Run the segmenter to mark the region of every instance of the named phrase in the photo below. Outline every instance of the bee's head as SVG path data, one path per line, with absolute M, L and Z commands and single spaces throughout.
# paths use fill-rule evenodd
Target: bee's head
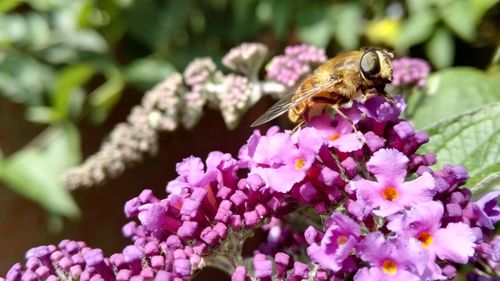
M 387 51 L 383 49 L 369 48 L 364 49 L 364 53 L 360 61 L 360 66 L 361 72 L 364 78 L 374 84 L 384 84 L 392 82 L 392 69 L 391 60 L 394 56 L 393 53 Z

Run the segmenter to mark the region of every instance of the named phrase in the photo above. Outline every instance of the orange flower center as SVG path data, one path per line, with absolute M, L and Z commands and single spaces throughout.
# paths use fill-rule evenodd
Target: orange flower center
M 333 134 L 329 136 L 329 140 L 333 141 L 339 138 L 340 136 L 340 134 L 336 133 Z
M 337 237 L 337 244 L 342 245 L 346 243 L 347 243 L 348 239 L 347 236 L 343 235 L 339 235 L 341 236 Z
M 389 201 L 395 201 L 397 200 L 399 196 L 398 192 L 396 188 L 392 186 L 388 186 L 383 190 L 382 194 L 383 198 Z
M 302 169 L 306 162 L 306 160 L 304 158 L 300 158 L 296 160 L 295 163 L 295 168 L 298 170 Z
M 431 234 L 427 231 L 425 231 L 419 234 L 417 239 L 422 242 L 422 245 L 424 249 L 427 249 L 433 242 L 433 238 Z
M 382 270 L 387 274 L 392 275 L 396 274 L 397 270 L 397 264 L 393 261 L 388 259 L 384 261 L 382 265 Z

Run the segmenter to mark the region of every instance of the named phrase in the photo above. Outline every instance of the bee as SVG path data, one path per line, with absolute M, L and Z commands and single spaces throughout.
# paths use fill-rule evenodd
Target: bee
M 364 96 L 372 90 L 383 96 L 391 102 L 393 101 L 384 90 L 386 84 L 392 82 L 392 68 L 391 61 L 394 57 L 393 53 L 383 49 L 371 47 L 340 54 L 321 65 L 299 85 L 297 89 L 286 95 L 279 100 L 261 116 L 251 124 L 252 128 L 268 122 L 287 112 L 290 120 L 294 123 L 299 123 L 298 127 L 309 120 L 313 112 L 317 112 L 318 108 L 322 112 L 329 107 L 333 107 L 338 114 L 350 121 L 338 108 L 350 101 Z

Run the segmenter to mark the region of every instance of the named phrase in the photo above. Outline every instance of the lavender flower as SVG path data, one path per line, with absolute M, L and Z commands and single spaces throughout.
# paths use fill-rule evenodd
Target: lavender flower
M 392 85 L 397 86 L 411 86 L 422 87 L 426 85 L 430 72 L 430 67 L 428 63 L 424 60 L 419 59 L 415 58 L 410 58 L 406 57 L 404 58 L 396 59 L 392 61 L 393 71 L 393 78 Z
M 364 179 L 352 181 L 351 184 L 356 193 L 358 200 L 362 200 L 360 204 L 365 204 L 372 208 L 379 208 L 373 212 L 374 214 L 385 217 L 400 211 L 407 207 L 432 200 L 435 185 L 434 180 L 429 173 L 425 173 L 418 178 L 408 182 L 404 182 L 405 177 L 409 160 L 404 154 L 394 149 L 381 149 L 375 152 L 367 163 L 367 170 L 375 175 L 377 182 Z

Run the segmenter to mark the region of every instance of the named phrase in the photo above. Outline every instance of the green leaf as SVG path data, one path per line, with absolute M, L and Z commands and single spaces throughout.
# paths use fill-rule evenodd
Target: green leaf
M 473 200 L 475 200 L 479 198 L 483 195 L 491 191 L 498 190 L 500 190 L 500 172 L 496 172 L 487 176 L 470 188 L 473 194 Z
M 467 184 L 474 192 L 474 196 L 477 197 L 498 186 L 500 166 L 500 102 L 495 102 L 477 108 L 457 116 L 432 125 L 427 130 L 430 137 L 430 141 L 422 147 L 423 152 L 429 152 L 436 153 L 438 161 L 434 167 L 440 168 L 445 164 L 462 165 L 466 167 L 470 177 Z
M 80 63 L 67 67 L 60 72 L 58 77 L 56 83 L 53 96 L 53 105 L 55 113 L 57 114 L 60 120 L 67 119 L 69 113 L 70 101 L 72 95 L 92 77 L 96 71 L 95 67 L 90 64 L 86 63 Z
M 53 108 L 48 107 L 44 106 L 34 106 L 27 108 L 26 117 L 27 120 L 37 123 L 48 124 L 55 122 L 59 119 L 59 115 L 55 112 L 54 112 Z
M 433 10 L 429 9 L 424 9 L 410 15 L 408 19 L 404 22 L 398 39 L 399 45 L 406 49 L 411 46 L 421 43 L 429 38 L 431 35 L 435 25 L 438 19 L 436 14 Z
M 453 37 L 448 30 L 442 28 L 438 28 L 435 32 L 433 36 L 430 40 L 426 45 L 426 52 L 431 62 L 435 67 L 440 68 L 451 66 L 453 62 L 455 51 L 455 47 Z
M 175 71 L 174 67 L 170 63 L 151 58 L 144 58 L 136 60 L 129 65 L 127 67 L 124 72 L 125 74 L 125 80 L 134 84 L 145 90 L 151 87 L 156 83 L 163 79 L 167 76 Z
M 349 3 L 351 4 L 346 4 L 340 7 L 332 7 L 330 10 L 331 12 L 336 14 L 337 19 L 335 27 L 335 33 L 339 44 L 346 50 L 351 50 L 359 48 L 359 39 L 362 29 L 359 24 L 363 22 L 362 17 L 362 8 L 359 4 L 355 3 Z
M 283 41 L 287 39 L 289 28 L 289 24 L 291 16 L 291 6 L 289 2 L 285 0 L 276 0 L 271 2 L 272 8 L 272 20 L 274 29 L 278 38 Z
M 22 55 L 17 56 L 17 55 L 10 54 L 0 61 L 0 94 L 5 96 L 14 102 L 25 103 L 29 105 L 43 105 L 43 93 L 54 83 L 54 72 L 52 68 L 46 65 L 40 63 L 32 58 Z
M 298 8 L 302 11 L 298 15 L 298 35 L 302 42 L 314 45 L 320 47 L 326 47 L 334 31 L 331 18 L 331 13 L 328 17 L 325 13 L 325 9 L 327 9 L 324 5 L 314 2 L 305 2 L 306 4 Z
M 116 69 L 110 72 L 108 79 L 105 83 L 100 86 L 90 94 L 89 100 L 92 107 L 91 118 L 96 122 L 103 122 L 108 115 L 110 111 L 119 99 L 121 95 L 121 91 L 124 86 L 124 82 L 120 72 Z
M 408 8 L 412 14 L 423 9 L 426 9 L 432 6 L 432 0 L 407 0 L 406 3 L 408 6 Z
M 69 192 L 62 184 L 59 180 L 60 173 L 70 166 L 75 164 L 81 158 L 76 148 L 79 136 L 75 128 L 59 128 L 51 127 L 48 132 L 47 146 L 43 149 L 29 147 L 20 150 L 8 158 L 4 159 L 1 167 L 0 180 L 6 183 L 9 187 L 39 204 L 48 211 L 52 213 L 63 215 L 70 218 L 75 218 L 79 216 L 80 212 Z
M 23 2 L 23 0 L 3 0 L 1 1 L 0 2 L 0 13 L 5 13 L 15 8 Z
M 442 7 L 442 17 L 445 23 L 460 37 L 464 40 L 468 41 L 472 41 L 475 36 L 475 29 L 476 25 L 472 9 L 471 0 L 467 1 L 451 1 Z
M 409 107 L 416 107 L 416 113 L 410 118 L 418 129 L 435 122 L 467 111 L 472 108 L 494 101 L 500 100 L 500 96 L 497 88 L 495 85 L 495 79 L 476 69 L 465 67 L 447 68 L 446 69 L 433 73 L 429 79 L 426 93 L 414 93 L 418 95 L 425 95 L 422 99 L 422 103 L 417 105 L 409 103 Z M 412 98 L 412 100 L 420 100 L 417 98 Z

